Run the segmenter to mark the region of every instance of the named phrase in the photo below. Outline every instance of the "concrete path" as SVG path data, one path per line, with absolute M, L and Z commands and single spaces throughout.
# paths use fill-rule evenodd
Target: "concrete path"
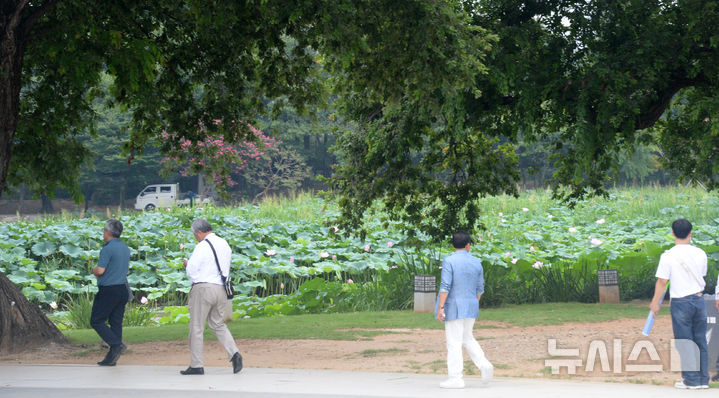
M 232 374 L 230 367 L 206 367 L 204 376 L 183 376 L 179 374 L 180 367 L 152 366 L 119 366 L 110 368 L 86 365 L 0 365 L 0 398 L 66 398 L 91 397 L 114 398 L 171 398 L 199 397 L 286 398 L 332 397 L 355 398 L 394 397 L 446 397 L 459 398 L 470 397 L 533 398 L 556 397 L 604 398 L 635 397 L 684 397 L 688 395 L 717 396 L 714 389 L 693 391 L 677 390 L 671 387 L 612 383 L 590 383 L 559 380 L 497 378 L 484 388 L 478 377 L 467 377 L 465 390 L 442 390 L 437 384 L 445 378 L 439 375 L 355 372 L 320 370 L 272 369 L 249 368 L 236 375 Z

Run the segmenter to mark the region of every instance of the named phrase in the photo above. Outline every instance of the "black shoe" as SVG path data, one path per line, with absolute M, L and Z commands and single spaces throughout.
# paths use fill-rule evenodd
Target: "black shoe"
M 233 356 L 230 361 L 232 362 L 233 366 L 233 373 L 237 373 L 241 371 L 243 367 L 243 362 L 242 357 L 239 352 L 236 352 Z
M 109 351 L 108 354 L 113 365 L 115 365 L 120 356 L 127 348 L 122 342 L 118 345 L 112 346 Z
M 202 367 L 192 368 L 194 367 L 189 367 L 185 370 L 183 370 L 179 372 L 183 375 L 204 375 L 204 368 Z
M 116 360 L 117 359 L 113 360 L 113 351 L 114 350 L 110 349 L 103 360 L 96 363 L 100 366 L 115 366 L 116 364 Z
M 719 371 L 711 377 L 711 381 L 718 381 L 719 379 Z

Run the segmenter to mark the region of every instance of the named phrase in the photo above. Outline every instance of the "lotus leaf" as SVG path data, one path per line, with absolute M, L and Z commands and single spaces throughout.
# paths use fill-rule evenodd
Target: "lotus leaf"
M 48 256 L 54 253 L 57 249 L 56 245 L 49 241 L 43 241 L 35 244 L 31 247 L 32 253 L 38 256 Z

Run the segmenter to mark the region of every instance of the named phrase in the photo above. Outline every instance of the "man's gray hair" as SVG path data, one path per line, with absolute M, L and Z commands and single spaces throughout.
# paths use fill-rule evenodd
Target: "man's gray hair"
M 119 220 L 115 219 L 108 219 L 105 225 L 105 230 L 107 230 L 111 236 L 115 238 L 119 238 L 121 235 L 123 230 L 123 226 L 121 222 Z
M 212 228 L 210 224 L 207 220 L 203 219 L 196 219 L 192 224 L 191 226 L 191 230 L 193 234 L 197 234 L 198 232 L 202 232 L 204 233 L 213 231 L 212 230 Z

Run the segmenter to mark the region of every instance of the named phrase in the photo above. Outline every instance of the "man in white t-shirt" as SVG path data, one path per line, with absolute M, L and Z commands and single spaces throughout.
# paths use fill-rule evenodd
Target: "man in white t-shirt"
M 681 344 L 685 349 L 680 348 L 681 341 L 692 341 L 699 349 L 699 371 L 689 370 L 682 370 L 682 380 L 675 383 L 675 388 L 690 389 L 709 388 L 708 363 L 708 346 L 706 338 L 707 320 L 705 303 L 702 296 L 705 286 L 704 276 L 707 272 L 707 256 L 704 251 L 690 244 L 692 233 L 692 225 L 687 219 L 677 219 L 672 225 L 672 229 L 675 240 L 675 246 L 661 255 L 656 275 L 657 279 L 654 297 L 649 307 L 656 317 L 659 310 L 659 304 L 669 281 L 671 281 L 669 289 L 671 300 L 671 312 L 673 331 L 683 366 L 692 362 L 694 350 L 686 345 Z

